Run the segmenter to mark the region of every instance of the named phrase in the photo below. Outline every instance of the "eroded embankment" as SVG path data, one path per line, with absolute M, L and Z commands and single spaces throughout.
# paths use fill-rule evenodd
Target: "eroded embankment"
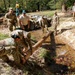
M 68 68 L 74 71 L 75 67 L 75 30 L 73 26 L 73 29 L 67 30 L 56 36 L 56 40 L 57 46 L 58 47 L 56 51 L 57 52 L 57 56 L 58 56 L 56 60 L 57 63 L 64 64 L 68 66 Z

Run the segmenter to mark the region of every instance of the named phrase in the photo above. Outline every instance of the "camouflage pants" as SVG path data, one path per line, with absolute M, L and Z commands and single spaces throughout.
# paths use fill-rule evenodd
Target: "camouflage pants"
M 12 24 L 13 23 L 9 23 L 8 26 L 10 31 L 13 31 L 16 27 L 14 23 Z
M 16 64 L 20 64 L 20 54 L 18 50 L 13 51 L 13 54 L 14 60 Z
M 46 28 L 46 31 L 48 31 L 48 26 L 44 24 L 44 25 L 41 26 L 41 28 L 44 34 Z
M 8 61 L 9 59 L 7 55 L 10 55 L 11 53 L 11 48 L 6 49 L 4 48 L 5 49 L 0 49 L 0 58 L 4 60 L 4 61 Z
M 75 12 L 73 12 L 73 19 L 75 22 Z
M 21 57 L 22 59 L 21 55 L 22 55 L 19 51 L 19 50 L 15 48 L 12 48 L 8 47 L 10 48 L 5 49 L 7 48 L 1 49 L 0 50 L 0 57 L 2 60 L 7 62 L 8 60 L 9 62 L 9 58 L 8 55 L 12 55 L 15 63 L 17 66 L 21 66 Z

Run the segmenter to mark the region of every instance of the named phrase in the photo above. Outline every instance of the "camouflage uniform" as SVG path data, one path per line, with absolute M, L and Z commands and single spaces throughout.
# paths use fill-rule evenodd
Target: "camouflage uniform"
M 55 13 L 53 17 L 52 24 L 52 25 L 54 29 L 54 33 L 56 36 L 57 32 L 57 26 L 59 23 L 59 18 L 56 12 Z
M 31 34 L 28 32 L 23 31 L 25 30 L 14 30 L 11 34 L 11 36 L 14 40 L 16 49 L 14 54 L 14 52 L 13 51 L 13 55 L 15 59 L 14 59 L 16 63 L 18 62 L 19 64 L 21 59 L 24 64 L 26 60 L 26 53 L 30 48 L 31 52 L 32 55 L 32 46 L 31 41 L 30 37 L 31 39 Z
M 6 13 L 5 17 L 7 20 L 7 24 L 9 28 L 10 31 L 13 31 L 13 25 L 16 29 L 16 24 L 17 20 L 16 15 L 13 13 L 14 14 Z
M 75 2 L 72 8 L 73 14 L 73 19 L 75 22 Z

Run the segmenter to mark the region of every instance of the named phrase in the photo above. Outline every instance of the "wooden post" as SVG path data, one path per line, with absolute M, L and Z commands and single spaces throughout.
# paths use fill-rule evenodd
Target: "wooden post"
M 53 31 L 50 35 L 51 42 L 50 40 L 51 44 L 51 46 L 54 51 L 56 48 L 56 46 L 54 33 Z

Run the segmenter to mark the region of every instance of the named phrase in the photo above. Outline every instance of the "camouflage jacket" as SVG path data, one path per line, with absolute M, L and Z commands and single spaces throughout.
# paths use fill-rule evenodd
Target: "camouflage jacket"
M 8 25 L 10 22 L 12 24 L 17 23 L 17 19 L 15 14 L 13 13 L 14 14 L 6 13 L 5 17 L 7 21 Z

